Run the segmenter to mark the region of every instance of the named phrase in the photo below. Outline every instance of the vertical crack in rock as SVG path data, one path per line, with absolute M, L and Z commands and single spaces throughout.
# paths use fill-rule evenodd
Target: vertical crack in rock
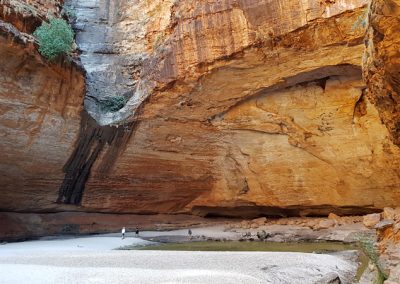
M 124 18 L 121 12 L 120 1 L 110 0 L 87 0 L 83 1 L 69 0 L 65 4 L 76 13 L 76 18 L 73 23 L 76 33 L 76 41 L 81 51 L 80 57 L 86 72 L 86 93 L 84 105 L 85 110 L 82 114 L 80 132 L 76 147 L 63 169 L 65 177 L 59 191 L 57 202 L 77 205 L 81 203 L 87 181 L 90 175 L 92 167 L 96 162 L 96 172 L 105 175 L 111 170 L 115 162 L 124 150 L 133 132 L 135 124 L 135 115 L 139 110 L 141 101 L 127 102 L 123 108 L 115 112 L 103 109 L 101 101 L 118 96 L 122 96 L 128 101 L 137 90 L 137 78 L 136 73 L 140 72 L 144 53 L 138 52 L 135 48 L 126 50 L 122 42 L 129 39 L 134 43 L 138 31 L 134 29 L 120 29 Z M 124 127 L 115 127 L 116 121 L 123 121 Z M 139 19 L 135 26 L 143 26 Z
M 109 126 L 99 126 L 94 119 L 89 116 L 84 110 L 82 113 L 81 126 L 78 140 L 74 151 L 67 162 L 64 166 L 65 177 L 60 187 L 57 202 L 61 203 L 78 205 L 81 203 L 86 183 L 89 177 L 92 167 L 100 155 L 105 151 L 99 167 L 99 172 L 106 174 L 112 167 L 118 156 L 122 153 L 134 130 L 135 122 L 131 122 L 121 127 Z
M 129 4 L 122 1 L 112 0 L 66 0 L 66 5 L 76 14 L 73 24 L 76 34 L 76 42 L 79 48 L 81 61 L 86 71 L 86 95 L 84 103 L 85 110 L 101 125 L 106 125 L 118 123 L 129 120 L 133 120 L 134 114 L 147 96 L 147 84 L 143 83 L 139 84 L 143 64 L 147 57 L 145 46 L 142 42 L 145 32 L 146 13 L 135 13 L 132 9 L 141 3 L 133 3 Z M 117 96 L 125 98 L 125 106 L 114 112 L 104 109 L 101 102 Z

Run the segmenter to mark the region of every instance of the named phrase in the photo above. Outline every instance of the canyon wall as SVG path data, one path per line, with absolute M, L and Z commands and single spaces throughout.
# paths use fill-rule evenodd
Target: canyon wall
M 151 92 L 140 113 L 138 125 L 133 137 L 111 171 L 105 175 L 100 166 L 94 168 L 87 184 L 81 205 L 92 210 L 137 213 L 192 213 L 207 216 L 217 215 L 248 216 L 267 214 L 279 215 L 326 214 L 332 211 L 343 214 L 358 213 L 374 210 L 399 201 L 399 150 L 390 140 L 374 106 L 370 104 L 365 95 L 365 86 L 361 79 L 361 57 L 364 49 L 363 40 L 365 28 L 357 24 L 365 15 L 365 2 L 338 1 L 326 4 L 313 1 L 284 5 L 277 0 L 273 3 L 241 1 L 182 1 L 171 3 L 171 9 L 165 9 L 165 5 L 151 6 L 141 3 L 145 7 L 160 7 L 151 20 L 145 37 L 137 37 L 134 48 L 146 55 L 136 88 Z
M 34 39 L 30 32 L 40 25 L 41 20 L 48 11 L 54 11 L 55 15 L 59 14 L 60 7 L 53 6 L 51 1 L 45 2 L 39 2 L 34 6 L 24 2 L 10 1 L 2 1 L 0 16 L 0 145 L 1 150 L 0 175 L 0 209 L 5 210 L 19 211 L 34 210 L 38 211 L 46 210 L 50 207 L 61 208 L 55 203 L 57 196 L 57 189 L 64 177 L 62 168 L 74 148 L 74 144 L 78 137 L 82 104 L 85 88 L 84 71 L 79 63 L 61 58 L 58 62 L 50 63 L 44 60 L 38 52 Z M 31 207 L 20 206 L 21 200 L 29 200 Z M 25 9 L 12 5 L 17 3 L 24 4 Z M 40 206 L 41 202 L 49 205 L 45 209 Z
M 369 99 L 374 103 L 378 110 L 382 120 L 388 128 L 391 138 L 395 144 L 400 145 L 400 47 L 400 33 L 399 29 L 400 23 L 400 1 L 396 0 L 372 0 L 368 17 L 368 28 L 366 42 L 366 48 L 363 60 L 364 76 L 366 82 L 369 89 Z
M 363 24 L 367 1 L 241 1 L 88 1 L 67 2 L 76 12 L 77 43 L 82 53 L 82 62 L 88 73 L 86 84 L 88 91 L 84 106 L 98 123 L 113 129 L 113 138 L 96 150 L 105 137 L 90 128 L 96 123 L 80 113 L 84 89 L 83 72 L 74 64 L 63 62 L 50 64 L 41 59 L 32 43 L 17 43 L 11 32 L 3 32 L 0 53 L 9 64 L 2 66 L 1 106 L 2 144 L 3 157 L 1 161 L 2 187 L 0 205 L 1 211 L 42 212 L 75 211 L 142 214 L 193 214 L 203 216 L 322 215 L 334 212 L 341 214 L 358 214 L 377 211 L 386 206 L 394 206 L 400 202 L 400 149 L 393 144 L 393 133 L 381 123 L 382 113 L 362 79 L 361 63 L 364 50 L 365 28 Z M 62 173 L 71 163 L 85 167 L 90 155 L 80 158 L 80 149 L 86 148 L 96 153 L 87 170 L 82 195 L 75 199 L 79 205 L 55 204 L 60 186 L 74 180 L 77 176 Z M 123 95 L 130 100 L 122 110 L 113 113 L 99 111 L 98 100 L 108 95 Z M 9 18 L 2 18 L 19 27 L 14 33 L 31 32 Z M 9 50 L 19 50 L 21 55 L 14 54 Z

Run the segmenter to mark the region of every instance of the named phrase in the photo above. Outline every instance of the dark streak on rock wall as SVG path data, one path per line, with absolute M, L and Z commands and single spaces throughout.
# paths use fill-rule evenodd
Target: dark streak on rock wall
M 86 182 L 88 179 L 93 165 L 102 152 L 106 151 L 99 167 L 101 173 L 107 174 L 118 157 L 123 151 L 133 132 L 135 123 L 131 122 L 120 127 L 112 126 L 99 126 L 94 119 L 89 116 L 84 110 L 82 113 L 81 126 L 78 140 L 74 151 L 67 162 L 64 166 L 65 177 L 60 187 L 57 202 L 62 203 L 79 205 L 81 202 L 84 191 Z

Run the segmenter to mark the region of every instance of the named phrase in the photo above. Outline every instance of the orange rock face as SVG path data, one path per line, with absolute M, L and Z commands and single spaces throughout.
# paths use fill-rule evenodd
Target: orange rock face
M 6 189 L 0 192 L 0 208 L 4 211 L 78 211 L 149 214 L 162 213 L 187 213 L 208 216 L 220 215 L 239 216 L 277 215 L 348 214 L 374 212 L 386 206 L 393 206 L 400 202 L 400 150 L 389 138 L 389 132 L 381 122 L 376 107 L 368 101 L 361 75 L 364 29 L 353 26 L 364 13 L 366 1 L 336 1 L 327 3 L 319 1 L 260 1 L 141 1 L 135 5 L 119 7 L 121 13 L 113 13 L 113 22 L 128 38 L 115 36 L 118 54 L 141 54 L 143 63 L 134 93 L 127 106 L 115 115 L 128 114 L 128 122 L 133 121 L 134 113 L 137 121 L 128 136 L 121 130 L 119 142 L 104 143 L 100 152 L 95 150 L 100 143 L 86 147 L 85 140 L 78 140 L 81 96 L 83 91 L 82 74 L 73 67 L 42 65 L 32 46 L 29 54 L 36 54 L 21 63 L 21 57 L 7 52 L 7 40 L 0 50 L 14 65 L 0 71 L 10 77 L 3 93 L 6 103 L 14 92 L 16 100 L 24 102 L 21 112 L 10 119 L 0 118 L 8 134 L 2 141 L 7 158 L 2 161 Z M 66 183 L 62 170 L 75 144 L 96 151 L 96 159 L 89 170 L 80 206 L 55 204 L 59 186 Z M 26 106 L 47 112 L 36 137 L 17 125 L 41 116 L 24 114 Z M 30 79 L 33 96 L 26 96 L 25 83 L 9 76 L 23 72 L 17 66 L 24 66 L 40 77 Z M 18 147 L 23 135 L 31 137 L 35 148 Z M 110 127 L 124 129 L 127 124 L 109 116 Z M 97 138 L 102 136 L 96 130 L 92 134 Z M 39 93 L 33 91 L 46 83 Z
M 44 203 L 51 207 L 60 207 L 54 203 L 57 195 L 57 190 L 63 178 L 62 167 L 72 151 L 79 131 L 80 116 L 84 92 L 84 71 L 76 63 L 64 61 L 49 63 L 42 59 L 38 52 L 32 36 L 21 32 L 9 23 L 0 20 L 0 137 L 1 160 L 0 165 L 0 209 L 5 210 L 21 211 L 32 210 L 43 210 L 40 204 Z M 29 200 L 30 206 L 23 206 L 24 200 Z
M 376 106 L 380 114 L 382 120 L 388 128 L 392 140 L 398 145 L 400 145 L 400 46 L 400 33 L 399 29 L 400 23 L 400 1 L 396 0 L 373 0 L 371 4 L 369 15 L 369 24 L 363 66 L 364 64 L 364 75 L 369 91 L 369 98 Z
M 391 283 L 398 283 L 400 280 L 400 265 L 399 261 L 400 253 L 400 207 L 394 209 L 392 208 L 384 208 L 383 216 L 384 220 L 381 222 L 386 222 L 387 225 L 382 228 L 377 229 L 378 241 L 378 246 L 380 254 L 380 257 L 383 263 L 384 268 L 388 274 L 389 278 L 386 282 Z
M 140 84 L 151 81 L 156 87 L 144 106 L 134 135 L 112 170 L 106 177 L 94 167 L 83 197 L 82 205 L 90 210 L 143 213 L 162 213 L 185 212 L 203 215 L 253 216 L 266 214 L 287 215 L 327 214 L 331 211 L 346 214 L 373 211 L 400 200 L 398 170 L 398 148 L 392 144 L 374 106 L 370 104 L 363 93 L 365 86 L 361 79 L 361 62 L 363 30 L 353 26 L 364 13 L 362 8 L 350 10 L 364 3 L 354 3 L 349 6 L 318 6 L 327 19 L 305 21 L 303 13 L 296 14 L 296 20 L 285 22 L 278 12 L 272 16 L 282 20 L 260 19 L 252 13 L 264 7 L 262 1 L 257 2 L 250 13 L 249 6 L 234 6 L 198 1 L 195 7 L 181 3 L 173 6 L 172 23 L 164 29 L 155 49 L 150 36 L 149 47 L 155 63 L 143 72 Z M 269 31 L 267 23 L 276 22 Z M 252 21 L 254 15 L 260 22 Z M 169 15 L 170 10 L 161 10 Z
M 52 17 L 56 17 L 60 15 L 61 9 L 62 0 L 26 0 L 22 1 L 18 0 L 2 0 L 0 6 L 0 19 L 13 25 L 20 31 L 23 32 L 31 33 L 40 25 L 42 21 Z

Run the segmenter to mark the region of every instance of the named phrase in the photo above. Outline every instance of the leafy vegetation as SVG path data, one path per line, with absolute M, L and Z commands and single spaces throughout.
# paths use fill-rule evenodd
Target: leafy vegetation
M 126 102 L 126 100 L 124 96 L 117 95 L 115 96 L 109 97 L 100 101 L 102 111 L 109 112 L 115 112 L 121 109 L 125 106 Z
M 67 54 L 73 50 L 74 37 L 74 33 L 70 25 L 63 19 L 51 18 L 48 23 L 44 21 L 41 26 L 37 28 L 33 34 L 36 38 L 38 42 L 39 46 L 39 51 L 43 57 L 49 60 L 55 60 L 59 55 Z
M 378 279 L 377 283 L 383 283 L 388 277 L 383 268 L 379 258 L 379 254 L 376 249 L 374 243 L 374 239 L 370 237 L 364 236 L 358 237 L 358 241 L 360 245 L 364 252 L 369 258 L 376 267 L 378 271 L 378 275 L 379 279 Z

